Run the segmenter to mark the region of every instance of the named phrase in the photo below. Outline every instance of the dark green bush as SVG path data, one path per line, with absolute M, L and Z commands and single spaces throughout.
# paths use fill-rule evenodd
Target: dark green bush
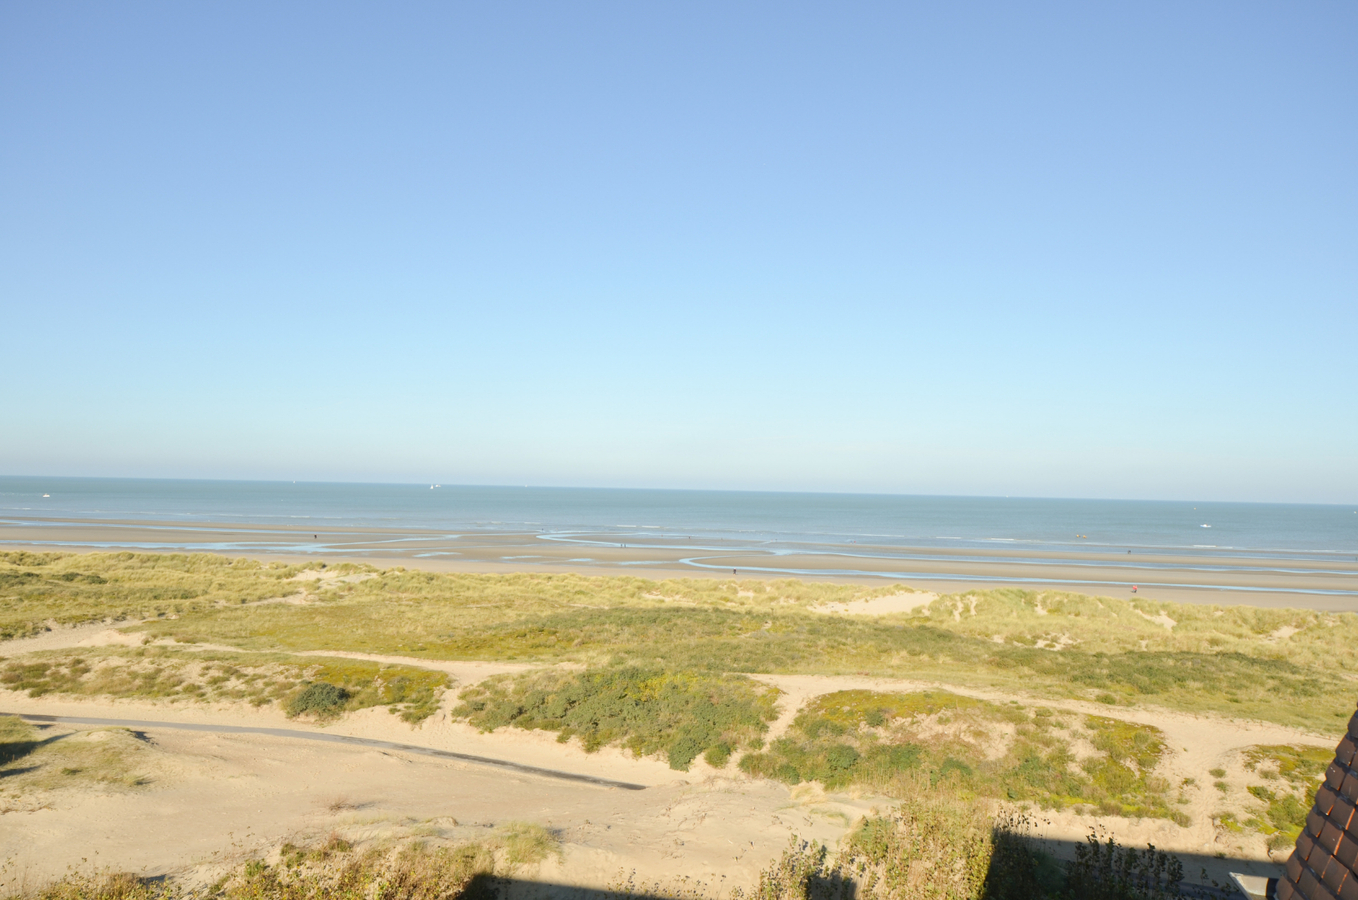
M 289 717 L 311 714 L 321 719 L 333 718 L 343 711 L 351 696 L 349 692 L 343 688 L 329 683 L 319 682 L 309 685 L 291 699 L 287 705 L 287 713 Z

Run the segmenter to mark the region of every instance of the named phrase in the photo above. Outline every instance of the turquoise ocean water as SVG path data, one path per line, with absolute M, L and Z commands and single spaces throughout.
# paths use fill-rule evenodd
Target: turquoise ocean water
M 441 532 L 534 532 L 545 536 L 581 534 L 659 539 L 671 534 L 722 541 L 726 549 L 744 544 L 761 549 L 779 545 L 847 551 L 856 545 L 949 549 L 1013 547 L 1073 554 L 1113 550 L 1155 550 L 1202 556 L 1330 557 L 1358 555 L 1358 511 L 1347 506 L 1146 501 L 528 487 L 116 479 L 0 476 L 0 520 L 37 525 L 55 518 L 160 521 L 186 526 L 212 522 L 281 526 L 415 528 Z M 312 552 L 317 546 L 302 544 L 295 549 Z

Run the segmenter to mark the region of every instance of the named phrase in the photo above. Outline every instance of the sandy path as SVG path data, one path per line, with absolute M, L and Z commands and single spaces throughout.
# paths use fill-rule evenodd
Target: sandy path
M 689 773 L 674 772 L 655 760 L 634 760 L 612 749 L 589 755 L 536 733 L 506 731 L 477 737 L 505 758 L 541 759 L 606 777 L 642 773 L 647 791 L 618 790 L 385 747 L 304 740 L 263 733 L 232 733 L 147 727 L 152 742 L 138 762 L 151 781 L 141 789 L 61 791 L 46 795 L 43 807 L 0 814 L 0 857 L 12 860 L 9 872 L 36 884 L 88 859 L 147 874 L 171 873 L 210 882 L 225 866 L 271 850 L 284 840 L 306 840 L 336 831 L 355 840 L 401 837 L 463 839 L 483 837 L 491 825 L 530 820 L 556 831 L 563 843 L 563 856 L 527 875 L 556 883 L 596 887 L 621 883 L 633 871 L 637 882 L 675 884 L 687 876 L 729 893 L 730 885 L 749 885 L 795 834 L 832 843 L 873 806 L 870 799 L 834 797 L 713 771 L 700 763 Z M 406 724 L 374 709 L 350 716 L 346 730 L 414 735 Z M 434 723 L 419 731 L 422 744 L 436 744 L 458 729 Z M 223 716 L 228 710 L 180 709 L 177 718 Z M 125 719 L 136 707 L 165 716 L 164 706 L 115 704 Z M 269 710 L 238 710 L 235 717 L 271 721 Z M 59 713 L 94 703 L 41 703 Z M 20 697 L 0 694 L 0 708 L 13 710 Z
M 488 735 L 448 718 L 446 710 L 414 729 L 379 708 L 360 711 L 325 729 L 301 727 L 274 708 L 254 709 L 230 704 L 180 704 L 40 698 L 0 690 L 0 709 L 23 714 L 166 722 L 179 727 L 146 726 L 174 759 L 174 775 L 151 790 L 172 792 L 233 824 L 235 782 L 226 790 L 202 759 L 203 747 L 233 747 L 222 763 L 240 783 L 272 784 L 270 753 L 310 760 L 328 772 L 352 771 L 355 760 L 403 760 L 416 771 L 454 772 L 499 797 L 498 777 L 510 788 L 496 817 L 487 806 L 472 805 L 486 821 L 542 821 L 552 809 L 570 837 L 564 861 L 547 863 L 542 875 L 564 883 L 599 886 L 618 881 L 621 869 L 634 867 L 648 879 L 662 881 L 693 873 L 698 860 L 719 883 L 743 883 L 778 854 L 792 833 L 834 841 L 872 804 L 846 795 L 830 796 L 714 771 L 699 760 L 691 773 L 676 773 L 655 759 L 637 759 L 613 747 L 586 755 L 577 744 L 558 744 L 553 734 L 505 729 Z M 1039 832 L 1047 838 L 1079 841 L 1095 826 L 1128 845 L 1152 844 L 1174 852 L 1266 860 L 1263 837 L 1219 831 L 1211 821 L 1225 803 L 1205 773 L 1217 767 L 1227 770 L 1226 782 L 1241 796 L 1245 781 L 1240 751 L 1255 744 L 1301 744 L 1332 749 L 1337 738 L 1281 726 L 1151 708 L 1124 708 L 1073 700 L 1055 700 L 925 681 L 854 676 L 754 675 L 784 693 L 768 738 L 783 735 L 799 709 L 814 697 L 840 690 L 910 691 L 943 690 L 994 702 L 1018 701 L 1072 714 L 1109 716 L 1161 729 L 1169 751 L 1159 773 L 1176 786 L 1187 777 L 1198 782 L 1185 790 L 1192 824 L 1187 829 L 1166 821 L 1080 816 L 1066 811 L 1042 813 Z M 53 813 L 52 844 L 18 837 L 15 815 L 40 816 L 32 813 L 0 815 L 0 856 L 16 852 L 36 872 L 57 872 L 79 858 L 59 848 L 99 840 L 66 813 L 94 814 L 104 803 L 131 804 L 129 815 L 138 815 L 142 794 L 67 799 Z M 347 776 L 328 781 L 315 770 L 301 795 L 274 784 L 273 795 L 293 797 L 255 833 L 276 841 L 315 825 L 323 785 L 333 793 L 385 793 L 387 782 Z M 139 642 L 141 635 L 126 635 L 106 624 L 60 629 L 36 637 L 0 644 L 0 656 L 34 651 Z M 522 664 L 463 662 L 330 651 L 306 651 L 301 656 L 340 656 L 444 671 L 465 685 L 495 674 L 531 668 Z M 655 808 L 623 800 L 575 799 L 552 806 L 559 790 L 581 790 L 591 779 L 645 786 Z M 185 871 L 201 864 L 170 848 L 143 856 L 110 834 L 104 858 L 137 860 L 150 871 Z M 398 793 L 380 805 L 393 817 L 398 809 L 426 810 L 429 804 Z M 537 769 L 580 777 L 582 785 L 560 787 L 532 774 Z M 219 828 L 206 827 L 217 851 L 228 844 Z M 239 651 L 229 646 L 175 645 L 183 649 Z M 485 770 L 486 761 L 506 764 L 516 771 Z M 209 839 L 196 834 L 188 846 L 206 848 Z M 196 795 L 179 781 L 200 777 Z M 210 730 L 212 734 L 187 734 L 182 726 Z M 618 844 L 616 838 L 626 832 L 638 843 Z M 301 749 L 318 736 L 329 745 Z M 254 744 L 263 752 L 256 764 L 248 748 Z M 49 871 L 46 853 L 61 863 Z M 538 783 L 540 794 L 521 786 Z M 722 862 L 718 849 L 733 854 Z
M 21 714 L 21 718 L 33 724 L 116 727 L 132 730 L 179 730 L 223 734 L 255 734 L 277 737 L 326 742 L 456 760 L 472 764 L 506 769 L 527 775 L 591 784 L 601 787 L 628 790 L 645 790 L 646 786 L 552 769 L 542 768 L 504 760 L 413 745 L 345 735 L 288 729 L 167 722 L 163 721 Z
M 40 651 L 116 645 L 139 646 L 143 641 L 142 635 L 125 633 L 119 629 L 142 624 L 142 620 L 123 620 L 115 622 L 95 623 L 75 626 L 49 625 L 50 630 L 31 637 L 0 641 L 0 656 L 11 656 Z

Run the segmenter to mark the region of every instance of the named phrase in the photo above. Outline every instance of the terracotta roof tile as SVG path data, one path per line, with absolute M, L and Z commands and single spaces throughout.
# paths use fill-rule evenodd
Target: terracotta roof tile
M 1338 790 L 1350 801 L 1358 802 L 1358 775 L 1351 773 L 1346 773 L 1343 778 L 1342 785 Z M 1337 764 L 1333 764 L 1335 768 L 1340 768 Z
M 1326 822 L 1321 834 L 1317 839 L 1317 844 L 1322 847 L 1331 855 L 1333 855 L 1337 847 L 1340 838 L 1344 833 L 1332 823 Z
M 1358 863 L 1358 841 L 1346 834 L 1341 840 L 1334 854 L 1335 858 L 1351 870 L 1355 870 L 1355 863 Z
M 1342 797 L 1336 797 L 1334 805 L 1328 813 L 1328 819 L 1342 830 L 1350 827 L 1355 809 L 1354 805 Z
M 1337 746 L 1335 761 L 1326 770 L 1324 782 L 1316 792 L 1312 808 L 1306 819 L 1306 828 L 1297 840 L 1295 849 L 1286 865 L 1286 877 L 1278 883 L 1277 900 L 1358 900 L 1358 759 L 1358 712 L 1349 722 L 1349 732 Z

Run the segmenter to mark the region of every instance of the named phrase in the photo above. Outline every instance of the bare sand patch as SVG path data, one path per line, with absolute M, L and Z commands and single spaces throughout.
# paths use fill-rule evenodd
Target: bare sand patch
M 485 734 L 447 716 L 447 707 L 415 728 L 382 709 L 363 709 L 326 728 L 286 718 L 281 710 L 230 704 L 174 705 L 142 701 L 87 701 L 0 692 L 0 711 L 304 729 L 413 744 L 646 785 L 643 791 L 614 790 L 388 750 L 323 744 L 258 734 L 208 734 L 147 728 L 155 747 L 156 778 L 136 789 L 64 791 L 31 808 L 0 814 L 0 851 L 36 881 L 55 876 L 93 853 L 130 870 L 211 880 L 226 863 L 266 851 L 282 841 L 315 838 L 334 830 L 356 839 L 409 836 L 473 837 L 509 821 L 528 821 L 553 829 L 563 837 L 563 854 L 543 862 L 536 878 L 595 888 L 619 883 L 631 871 L 645 883 L 674 882 L 686 876 L 723 888 L 751 884 L 794 835 L 835 843 L 864 814 L 891 806 L 890 799 L 749 779 L 730 766 L 719 773 L 699 760 L 687 774 L 612 747 L 588 754 L 575 743 L 559 743 L 554 734 L 508 728 Z M 1212 821 L 1222 799 L 1203 774 L 1215 766 L 1236 771 L 1243 749 L 1258 744 L 1333 745 L 1333 739 L 1275 725 L 1045 698 L 1037 702 L 1061 715 L 1108 715 L 1162 729 L 1168 750 L 1157 774 L 1176 784 L 1191 777 L 1197 784 L 1184 790 L 1193 824 L 1082 815 L 1068 810 L 1039 813 L 1038 837 L 1079 842 L 1095 825 L 1127 845 L 1154 845 L 1175 852 L 1267 861 L 1263 837 L 1222 831 Z M 857 677 L 759 675 L 754 678 L 783 690 L 782 707 L 768 737 L 779 737 L 805 702 L 821 694 L 852 689 L 883 691 L 943 690 L 1000 703 L 1014 696 L 919 681 Z M 471 681 L 504 664 L 452 663 L 432 665 Z M 431 665 L 412 657 L 364 657 L 376 660 Z
M 922 592 L 901 593 L 880 597 L 847 602 L 833 602 L 810 607 L 811 611 L 824 614 L 836 614 L 876 616 L 900 613 L 909 613 L 926 606 L 940 596 L 936 593 Z
M 144 640 L 143 635 L 126 633 L 118 629 L 140 624 L 140 619 L 114 623 L 104 622 L 73 626 L 67 626 L 51 623 L 47 631 L 31 637 L 18 638 L 0 642 L 0 657 L 15 656 L 38 651 L 119 645 L 130 646 L 140 646 Z
M 230 863 L 267 851 L 281 842 L 338 833 L 357 839 L 408 836 L 478 837 L 490 826 L 516 821 L 534 821 L 562 835 L 563 857 L 546 861 L 536 875 L 544 880 L 593 887 L 620 882 L 630 871 L 649 883 L 694 879 L 723 888 L 748 883 L 783 850 L 792 833 L 833 843 L 872 806 L 868 800 L 818 796 L 813 806 L 794 800 L 785 786 L 728 773 L 674 772 L 656 760 L 638 760 L 611 748 L 590 755 L 547 734 L 509 730 L 484 736 L 459 723 L 431 722 L 416 731 L 381 711 L 355 713 L 330 731 L 378 735 L 423 745 L 459 746 L 479 753 L 542 762 L 554 768 L 574 768 L 648 784 L 646 791 L 623 791 L 394 752 L 300 741 L 263 735 L 202 733 L 148 728 L 164 773 L 140 789 L 113 794 L 95 790 L 49 796 L 42 808 L 0 814 L 0 851 L 33 883 L 54 877 L 89 857 L 145 874 L 175 874 L 205 883 Z M 284 724 L 280 713 L 239 709 L 167 710 L 152 704 L 44 702 L 0 694 L 2 708 L 40 707 L 44 714 L 186 719 Z
M 1163 627 L 1167 630 L 1172 631 L 1177 622 L 1166 614 L 1162 613 L 1152 616 L 1141 610 L 1136 610 L 1137 613 L 1147 620 Z

